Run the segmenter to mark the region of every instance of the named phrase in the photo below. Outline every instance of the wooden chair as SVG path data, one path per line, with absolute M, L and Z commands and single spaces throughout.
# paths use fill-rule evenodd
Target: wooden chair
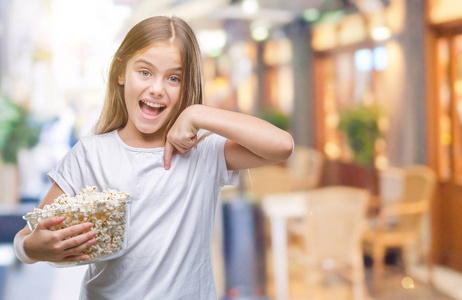
M 373 260 L 373 284 L 375 292 L 379 292 L 382 287 L 382 279 L 384 271 L 384 259 L 387 249 L 392 248 L 401 248 L 406 274 L 409 268 L 409 263 L 408 259 L 410 247 L 415 246 L 419 247 L 426 263 L 429 268 L 429 273 L 431 278 L 431 266 L 429 254 L 429 249 L 423 245 L 421 237 L 422 225 L 429 208 L 436 182 L 436 176 L 434 171 L 426 166 L 417 165 L 408 167 L 404 169 L 402 189 L 402 197 L 399 201 L 383 205 L 377 218 L 375 226 L 366 230 L 363 236 L 363 244 L 365 253 L 370 255 Z
M 319 186 L 321 179 L 324 162 L 324 155 L 319 151 L 313 148 L 302 146 L 296 146 L 293 153 L 288 161 L 288 168 L 291 173 L 293 178 L 292 189 L 297 190 L 306 190 L 315 188 Z
M 369 192 L 365 189 L 342 186 L 331 186 L 308 191 L 306 198 L 306 215 L 304 219 L 305 229 L 303 233 L 304 239 L 304 245 L 301 262 L 306 266 L 308 289 L 311 297 L 308 299 L 316 299 L 314 293 L 326 275 L 335 272 L 352 283 L 353 299 L 367 299 L 367 289 L 365 283 L 363 256 L 361 245 L 361 238 L 364 228 L 368 201 L 370 196 Z
M 288 193 L 293 191 L 292 186 L 292 175 L 288 169 L 278 164 L 273 165 L 269 165 L 247 170 L 242 170 L 240 180 L 244 180 L 245 191 L 253 196 L 259 201 L 267 194 L 276 193 Z
M 403 193 L 404 169 L 400 168 L 390 167 L 379 172 L 379 193 L 381 205 L 384 206 L 397 203 L 401 201 Z
M 288 170 L 290 170 L 291 177 L 291 191 L 304 191 L 313 189 L 319 187 L 322 175 L 324 163 L 325 159 L 323 153 L 313 148 L 302 146 L 296 146 L 293 153 L 287 162 Z M 288 238 L 291 245 L 298 245 L 303 244 L 303 225 L 300 219 L 291 219 L 287 221 Z

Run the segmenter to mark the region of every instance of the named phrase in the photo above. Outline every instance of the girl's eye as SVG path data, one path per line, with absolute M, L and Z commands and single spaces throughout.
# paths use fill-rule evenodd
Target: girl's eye
M 176 83 L 180 82 L 180 78 L 176 77 L 169 77 L 169 81 L 174 82 L 172 83 Z
M 147 77 L 150 76 L 150 72 L 145 70 L 141 70 L 140 73 L 143 77 Z

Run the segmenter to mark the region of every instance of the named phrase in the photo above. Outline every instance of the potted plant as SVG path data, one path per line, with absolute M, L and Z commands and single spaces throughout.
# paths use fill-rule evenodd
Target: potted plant
M 264 120 L 281 129 L 286 130 L 288 129 L 289 125 L 289 119 L 287 115 L 280 111 L 276 110 L 266 110 L 259 114 L 259 117 Z
M 383 135 L 379 127 L 379 121 L 383 114 L 383 110 L 381 106 L 377 105 L 370 105 L 358 104 L 346 108 L 340 112 L 340 119 L 338 129 L 346 135 L 347 142 L 353 153 L 353 161 L 358 165 L 371 167 L 374 165 L 375 157 L 375 147 L 376 141 Z
M 17 164 L 18 162 L 18 154 L 20 149 L 29 149 L 36 145 L 39 139 L 41 128 L 40 124 L 34 121 L 29 111 L 17 104 L 0 93 L 0 174 L 0 203 L 12 203 L 17 201 L 19 197 L 19 177 Z

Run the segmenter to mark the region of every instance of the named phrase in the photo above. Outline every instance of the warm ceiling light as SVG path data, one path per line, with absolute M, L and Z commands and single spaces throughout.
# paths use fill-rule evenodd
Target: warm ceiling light
M 261 41 L 265 40 L 269 37 L 271 25 L 269 22 L 263 20 L 259 20 L 251 23 L 250 28 L 252 38 L 256 41 Z
M 226 32 L 221 29 L 216 30 L 205 30 L 197 32 L 197 37 L 202 51 L 206 54 L 212 57 L 216 57 L 220 55 L 222 51 L 226 44 L 227 38 Z
M 263 27 L 257 27 L 253 29 L 252 28 L 251 34 L 252 38 L 256 41 L 261 41 L 266 40 L 269 36 L 269 31 L 267 28 Z
M 258 11 L 259 7 L 259 5 L 258 0 L 243 0 L 241 3 L 241 8 L 244 13 L 245 14 L 250 15 L 254 14 Z
M 388 27 L 384 26 L 379 27 L 373 28 L 371 34 L 373 39 L 377 41 L 382 41 L 387 39 L 391 37 L 391 31 Z

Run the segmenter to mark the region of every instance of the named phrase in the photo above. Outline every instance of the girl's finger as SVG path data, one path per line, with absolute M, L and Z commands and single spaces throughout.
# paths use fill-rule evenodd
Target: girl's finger
M 65 218 L 66 217 L 59 216 L 61 217 L 53 217 L 47 218 L 39 222 L 37 227 L 39 227 L 43 229 L 48 229 L 53 226 L 57 225 L 63 222 Z
M 66 228 L 56 231 L 58 233 L 61 240 L 64 240 L 68 238 L 76 236 L 89 230 L 94 225 L 91 223 L 86 222 L 88 223 L 83 223 L 71 226 L 71 227 Z
M 195 135 L 191 138 L 192 146 L 193 147 L 198 143 L 197 134 Z
M 92 239 L 96 236 L 96 232 L 94 231 L 88 231 L 88 232 L 81 234 L 63 241 L 62 244 L 63 249 L 73 249 L 87 242 Z
M 97 243 L 96 239 L 92 238 L 73 248 L 67 249 L 64 253 L 65 256 L 81 255 L 82 252 L 88 248 L 93 245 Z
M 171 158 L 173 154 L 174 148 L 172 144 L 167 140 L 164 149 L 164 168 L 165 170 L 169 170 L 171 165 Z

